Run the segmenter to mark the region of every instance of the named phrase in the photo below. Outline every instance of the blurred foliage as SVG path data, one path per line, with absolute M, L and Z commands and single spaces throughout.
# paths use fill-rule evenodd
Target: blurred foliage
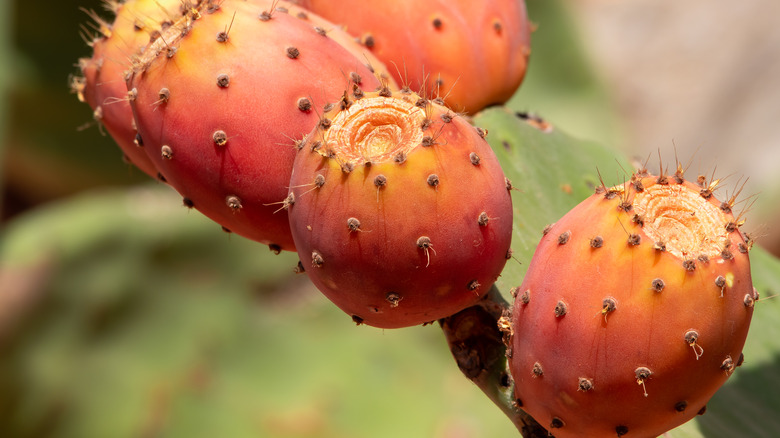
M 4 152 L 7 140 L 5 134 L 6 130 L 8 106 L 7 97 L 11 75 L 10 67 L 11 49 L 10 39 L 12 27 L 10 17 L 11 15 L 9 2 L 0 2 L 0 194 L 2 191 L 4 178 L 3 163 Z M 0 195 L 0 217 L 2 217 L 3 205 L 3 199 Z
M 218 227 L 193 211 L 189 214 L 169 188 L 154 187 L 90 194 L 38 209 L 13 221 L 0 238 L 0 437 L 131 437 L 135 436 L 320 437 L 444 437 L 462 429 L 470 436 L 511 436 L 515 428 L 457 371 L 436 325 L 391 331 L 354 326 L 350 318 L 314 291 L 304 276 L 293 277 L 294 254 L 273 255 L 266 247 L 221 232 Z

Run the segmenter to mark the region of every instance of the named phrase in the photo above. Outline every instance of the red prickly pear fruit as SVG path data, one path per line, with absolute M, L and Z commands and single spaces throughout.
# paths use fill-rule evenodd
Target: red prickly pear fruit
M 138 96 L 132 103 L 135 119 L 147 153 L 169 184 L 184 197 L 186 205 L 197 209 L 232 232 L 269 245 L 275 250 L 294 250 L 286 211 L 277 205 L 286 195 L 295 154 L 294 141 L 303 137 L 317 124 L 318 116 L 326 102 L 337 99 L 352 84 L 357 91 L 378 89 L 380 82 L 363 62 L 327 35 L 318 31 L 311 23 L 276 8 L 279 2 L 249 2 L 226 0 L 217 2 L 203 2 L 185 13 L 181 19 L 165 28 L 159 37 L 136 60 L 128 79 L 128 88 Z
M 503 269 L 510 249 L 513 212 L 509 186 L 497 159 L 484 137 L 485 133 L 445 108 L 411 92 L 393 92 L 386 89 L 356 97 L 347 95 L 328 112 L 324 113 L 319 123 L 298 151 L 285 205 L 289 208 L 291 229 L 299 255 L 313 283 L 332 301 L 357 322 L 383 328 L 395 328 L 421 324 L 445 317 L 473 304 L 488 291 Z
M 131 0 L 123 3 L 107 2 L 115 14 L 115 20 L 110 24 L 94 13 L 90 13 L 91 18 L 95 21 L 96 37 L 89 43 L 93 49 L 92 57 L 78 60 L 82 76 L 73 78 L 72 87 L 80 100 L 89 104 L 93 111 L 94 118 L 102 125 L 117 143 L 125 155 L 125 159 L 155 179 L 159 172 L 143 150 L 143 143 L 136 130 L 130 105 L 130 100 L 135 97 L 128 93 L 124 78 L 127 67 L 127 60 L 139 50 L 149 43 L 151 32 L 160 28 L 163 23 L 174 19 L 180 15 L 181 0 Z
M 655 437 L 695 417 L 741 361 L 742 352 L 757 295 L 752 285 L 748 253 L 750 244 L 739 230 L 742 221 L 731 213 L 735 198 L 721 203 L 711 194 L 718 182 L 695 184 L 684 179 L 681 169 L 672 177 L 636 173 L 629 183 L 608 189 L 603 186 L 548 229 L 535 252 L 513 306 L 510 369 L 516 383 L 515 394 L 521 407 L 558 438 L 631 436 Z
M 524 0 L 477 1 L 473 0 L 441 0 L 425 2 L 410 0 L 377 1 L 357 0 L 342 0 L 336 3 L 330 0 L 300 0 L 301 5 L 334 22 L 343 25 L 388 66 L 396 65 L 394 76 L 398 83 L 407 84 L 420 93 L 444 97 L 449 106 L 460 111 L 475 113 L 489 105 L 504 103 L 514 94 L 524 78 L 530 53 L 530 27 Z

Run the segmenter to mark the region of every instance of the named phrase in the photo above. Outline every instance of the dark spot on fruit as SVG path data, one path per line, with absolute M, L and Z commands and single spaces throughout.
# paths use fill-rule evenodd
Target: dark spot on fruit
M 316 33 L 321 36 L 327 36 L 327 32 L 324 28 L 317 26 L 316 26 L 313 28 Z
M 167 180 L 162 173 L 158 172 L 157 175 L 157 179 L 162 182 L 167 182 Z
M 190 198 L 184 197 L 182 200 L 184 206 L 188 208 L 194 208 L 194 203 Z
M 221 227 L 221 228 L 223 232 L 230 234 L 233 232 L 228 228 L 224 226 Z
M 624 211 L 627 212 L 631 211 L 633 207 L 632 203 L 626 200 L 624 200 L 619 203 L 619 208 Z
M 683 266 L 685 270 L 690 272 L 695 271 L 696 267 L 695 261 L 690 259 L 683 261 Z
M 527 305 L 530 301 L 530 290 L 525 290 L 520 294 L 519 298 L 522 304 L 526 304 Z
M 641 215 L 637 214 L 634 214 L 632 217 L 632 222 L 633 222 L 641 227 L 644 227 L 645 223 L 644 224 L 644 219 Z
M 394 162 L 401 164 L 405 162 L 407 158 L 407 156 L 405 152 L 402 151 L 400 152 L 394 156 Z
M 263 11 L 258 17 L 261 21 L 267 21 L 271 20 L 272 16 L 271 12 L 267 11 Z
M 580 391 L 586 392 L 593 389 L 593 381 L 590 379 L 582 377 L 579 378 L 578 389 Z
M 432 136 L 424 136 L 421 142 L 421 145 L 424 147 L 429 147 L 434 145 L 435 143 L 435 141 Z
M 479 216 L 478 217 L 478 224 L 481 226 L 486 226 L 488 223 L 490 218 L 488 216 L 486 212 L 481 212 Z
M 298 109 L 301 111 L 307 112 L 311 110 L 312 106 L 311 101 L 307 98 L 303 97 L 298 99 L 297 104 Z
M 163 145 L 161 148 L 161 154 L 162 158 L 169 160 L 173 158 L 173 152 L 171 147 L 167 145 Z
M 387 98 L 392 97 L 392 92 L 389 87 L 385 84 L 379 88 L 378 96 L 385 97 Z
M 540 363 L 539 362 L 535 362 L 532 368 L 532 372 L 534 377 L 539 377 L 543 376 L 544 372 L 542 367 Z
M 274 252 L 274 254 L 278 255 L 280 254 L 282 250 L 281 246 L 280 246 L 276 244 L 269 244 L 269 250 L 273 252 Z
M 485 139 L 488 134 L 488 131 L 485 129 L 480 127 L 476 127 L 476 130 L 478 134 L 481 138 Z
M 391 308 L 397 308 L 399 304 L 402 299 L 400 295 L 398 293 L 394 292 L 389 292 L 386 296 L 386 300 L 390 305 Z
M 226 197 L 226 205 L 230 208 L 235 211 L 239 210 L 242 208 L 242 204 L 240 198 L 234 195 L 230 195 Z
M 143 139 L 139 133 L 136 133 L 134 140 L 134 142 L 135 146 L 139 147 L 143 147 L 144 145 Z
M 521 399 L 517 398 L 514 400 L 514 404 L 517 408 L 521 408 L 523 407 L 523 403 Z
M 617 306 L 617 301 L 612 297 L 607 297 L 603 299 L 602 304 L 602 313 L 605 314 L 615 311 Z
M 555 429 L 564 427 L 565 424 L 564 421 L 557 417 L 553 417 L 550 426 L 551 429 Z
M 725 226 L 726 231 L 729 233 L 730 233 L 737 230 L 738 228 L 737 224 L 733 221 L 729 221 Z
M 170 92 L 168 88 L 162 87 L 158 93 L 159 103 L 167 103 L 169 100 L 170 96 Z
M 296 267 L 292 271 L 296 274 L 300 274 L 305 272 L 305 268 L 302 262 L 299 260 Z
M 664 251 L 666 250 L 666 246 L 664 242 L 662 241 L 658 241 L 654 243 L 653 249 L 657 250 L 658 251 Z
M 739 242 L 741 243 L 738 243 L 737 247 L 740 253 L 745 254 L 749 252 L 749 246 L 743 242 Z
M 662 279 L 658 278 L 652 280 L 651 286 L 654 291 L 657 292 L 661 292 L 665 287 L 665 283 Z
M 725 287 L 726 283 L 726 278 L 720 275 L 717 278 L 716 276 L 715 283 L 716 287 L 721 288 L 721 289 Z
M 440 182 L 439 178 L 436 174 L 432 174 L 427 177 L 427 184 L 432 187 L 434 187 L 434 188 L 438 186 Z
M 478 289 L 481 285 L 478 281 L 479 280 L 474 279 L 469 282 L 467 286 L 468 290 L 474 291 Z
M 603 239 L 601 236 L 597 236 L 591 239 L 590 240 L 590 246 L 593 248 L 601 248 L 603 245 Z
M 502 24 L 498 21 L 494 21 L 493 26 L 494 31 L 498 34 L 500 35 L 502 32 Z
M 740 367 L 744 362 L 744 355 L 745 354 L 741 353 L 740 354 L 737 361 L 736 366 L 736 367 Z
M 629 235 L 628 240 L 628 245 L 632 246 L 636 246 L 640 244 L 641 242 L 641 237 L 637 234 L 633 233 Z
M 510 248 L 511 249 L 508 249 L 505 255 L 505 258 L 508 260 L 512 258 L 513 256 L 514 251 Z
M 475 152 L 471 152 L 469 156 L 471 163 L 476 166 L 480 164 L 481 159 L 480 158 Z
M 721 252 L 721 257 L 725 260 L 731 260 L 734 258 L 733 254 L 729 248 L 724 248 Z
M 313 250 L 311 258 L 312 262 L 312 266 L 317 268 L 321 268 L 324 263 L 324 260 L 322 256 L 319 252 Z
M 505 388 L 509 387 L 511 383 L 510 378 L 508 373 L 504 372 L 502 372 L 500 376 L 500 385 Z
M 213 137 L 212 138 L 214 142 L 217 146 L 225 146 L 225 145 L 227 141 L 227 136 L 225 132 L 221 130 L 218 130 L 213 133 Z
M 300 52 L 298 48 L 294 47 L 290 46 L 292 47 L 287 47 L 285 50 L 286 56 L 291 59 L 296 59 L 300 56 Z
M 688 402 L 683 400 L 684 401 L 677 402 L 674 407 L 677 412 L 684 412 L 688 406 Z
M 705 254 L 700 254 L 697 258 L 698 261 L 705 264 L 709 262 L 709 256 Z
M 227 88 L 230 84 L 230 79 L 228 75 L 226 74 L 221 74 L 217 76 L 217 85 L 221 88 Z
M 730 375 L 733 371 L 735 367 L 733 360 L 730 355 L 727 355 L 720 367 L 726 374 Z
M 360 230 L 361 225 L 360 221 L 357 218 L 351 217 L 347 219 L 347 226 L 351 233 L 352 232 L 356 232 Z
M 328 130 L 331 126 L 332 125 L 332 121 L 330 119 L 326 118 L 323 117 L 320 121 L 318 127 L 323 130 Z
M 545 226 L 542 232 L 543 236 L 546 236 L 551 230 L 553 226 L 553 224 L 549 224 Z
M 744 297 L 743 302 L 746 308 L 750 308 L 754 307 L 754 303 L 755 301 L 751 295 L 750 294 L 746 294 Z
M 445 123 L 449 123 L 452 122 L 453 116 L 451 113 L 447 112 L 448 113 L 445 113 L 440 116 L 441 120 Z
M 621 437 L 627 434 L 628 434 L 629 430 L 627 426 L 623 425 L 620 425 L 615 428 L 616 433 L 618 437 Z
M 420 249 L 426 249 L 431 248 L 431 241 L 429 237 L 427 236 L 422 236 L 417 239 L 416 244 Z
M 697 415 L 704 415 L 706 413 L 707 407 L 705 404 L 697 413 Z
M 359 326 L 359 325 L 363 324 L 364 320 L 364 319 L 356 315 L 352 315 L 351 317 L 354 323 Z
M 505 182 L 506 188 L 509 192 L 510 191 L 514 188 L 512 183 L 509 179 L 505 177 Z
M 380 174 L 375 177 L 374 181 L 374 185 L 379 188 L 386 186 L 387 182 L 387 178 L 383 175 Z
M 441 19 L 437 17 L 432 22 L 434 28 L 438 30 L 441 29 L 442 25 L 443 24 Z
M 325 185 L 325 178 L 322 174 L 318 174 L 315 178 L 314 180 L 314 184 L 315 188 L 319 188 Z
M 564 301 L 560 300 L 562 301 L 558 301 L 554 309 L 554 313 L 555 317 L 559 318 L 563 316 L 567 313 L 568 309 L 567 305 Z
M 228 33 L 225 31 L 221 31 L 217 33 L 216 37 L 216 41 L 222 43 L 227 42 L 229 38 Z
M 644 186 L 641 180 L 639 179 L 638 179 L 634 181 L 633 184 L 635 191 L 640 193 L 644 191 Z
M 360 99 L 364 97 L 364 93 L 362 89 L 356 84 L 353 84 L 353 88 L 352 93 L 354 98 L 359 100 Z
M 374 47 L 375 45 L 375 40 L 372 34 L 365 34 L 363 38 L 363 43 L 366 47 L 370 49 Z
M 351 72 L 350 75 L 350 80 L 355 84 L 360 84 L 362 81 L 362 77 L 356 72 Z
M 570 239 L 571 235 L 571 231 L 566 231 L 562 233 L 561 233 L 558 238 L 558 243 L 559 245 L 563 245 L 567 243 Z

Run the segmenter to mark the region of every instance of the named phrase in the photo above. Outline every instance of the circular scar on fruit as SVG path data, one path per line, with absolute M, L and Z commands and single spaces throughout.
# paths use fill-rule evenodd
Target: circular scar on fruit
M 407 155 L 423 141 L 423 131 L 421 127 L 426 118 L 425 110 L 406 100 L 379 96 L 375 96 L 356 100 L 348 111 L 339 111 L 332 121 L 331 128 L 323 133 L 323 141 L 327 146 L 325 150 L 333 151 L 343 163 L 357 165 L 369 162 L 376 164 L 392 160 L 400 154 Z
M 718 207 L 709 202 L 697 193 L 678 185 L 662 185 L 658 184 L 647 188 L 634 196 L 633 207 L 637 214 L 644 218 L 643 230 L 653 241 L 665 243 L 668 252 L 682 259 L 694 259 L 700 256 L 714 257 L 720 254 L 723 248 L 723 242 L 727 239 L 728 233 L 726 229 L 729 219 Z

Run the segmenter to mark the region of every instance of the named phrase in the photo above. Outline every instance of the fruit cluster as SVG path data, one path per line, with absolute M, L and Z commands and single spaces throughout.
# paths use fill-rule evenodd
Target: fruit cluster
M 530 29 L 523 0 L 382 1 L 268 0 L 129 0 L 107 3 L 116 15 L 111 24 L 92 14 L 96 23 L 92 57 L 80 60 L 81 75 L 73 80 L 73 89 L 123 151 L 126 160 L 179 192 L 186 207 L 197 209 L 229 231 L 268 245 L 273 251 L 298 251 L 299 267 L 323 293 L 357 323 L 386 328 L 413 326 L 448 317 L 481 301 L 512 256 L 513 213 L 512 188 L 482 130 L 472 125 L 467 115 L 509 99 L 523 80 L 528 62 Z M 718 181 L 688 182 L 680 167 L 673 176 L 639 171 L 625 184 L 609 188 L 604 186 L 546 231 L 522 285 L 512 289 L 515 300 L 511 317 L 502 319 L 517 403 L 557 436 L 654 436 L 692 418 L 742 361 L 741 352 L 757 295 L 752 286 L 747 253 L 752 243 L 740 232 L 741 218 L 733 216 L 734 197 L 719 204 L 712 193 Z

